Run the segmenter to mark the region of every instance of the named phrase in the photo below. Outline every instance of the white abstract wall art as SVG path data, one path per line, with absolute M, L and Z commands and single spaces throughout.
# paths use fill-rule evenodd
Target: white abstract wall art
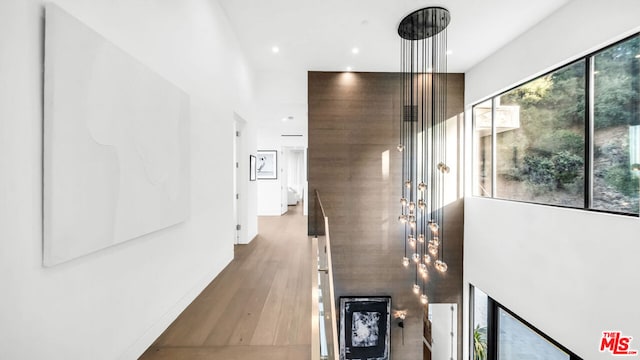
M 277 161 L 277 150 L 258 150 L 257 155 L 257 163 L 256 167 L 257 171 L 257 179 L 277 179 L 278 172 Z
M 46 7 L 44 117 L 44 266 L 51 266 L 185 221 L 189 215 L 189 99 L 187 94 L 54 4 L 48 3 Z

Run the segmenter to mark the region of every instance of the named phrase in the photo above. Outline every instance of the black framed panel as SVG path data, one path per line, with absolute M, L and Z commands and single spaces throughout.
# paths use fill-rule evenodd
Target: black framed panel
M 357 297 L 340 297 L 340 334 L 339 338 L 340 352 L 340 360 L 357 359 L 388 360 L 390 355 L 390 324 L 391 296 L 359 296 Z

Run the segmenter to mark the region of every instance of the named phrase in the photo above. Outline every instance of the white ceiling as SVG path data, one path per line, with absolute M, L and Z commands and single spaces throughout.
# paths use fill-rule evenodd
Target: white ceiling
M 345 71 L 348 65 L 355 71 L 399 71 L 399 39 L 397 27 L 402 18 L 414 10 L 428 6 L 443 6 L 451 12 L 451 22 L 448 28 L 448 44 L 453 53 L 448 60 L 449 72 L 464 72 L 483 59 L 568 2 L 568 0 L 443 0 L 436 2 L 421 0 L 219 0 L 226 12 L 245 52 L 256 69 L 267 70 L 294 68 L 307 70 L 330 71 Z M 272 52 L 272 46 L 278 46 L 280 51 L 277 55 Z M 359 47 L 358 55 L 351 52 L 353 47 Z
M 400 67 L 400 39 L 397 33 L 398 24 L 408 14 L 415 10 L 429 6 L 442 6 L 450 11 L 451 21 L 448 27 L 448 47 L 453 52 L 448 58 L 448 72 L 464 72 L 571 0 L 441 0 L 435 3 L 425 0 L 218 0 L 227 15 L 243 50 L 257 74 L 256 105 L 259 109 L 259 124 L 273 132 L 307 134 L 307 71 L 346 71 L 348 66 L 353 71 L 397 72 Z M 286 116 L 294 116 L 294 121 L 281 122 Z M 273 54 L 272 46 L 277 46 L 280 51 Z M 354 46 L 359 49 L 358 55 L 351 52 Z

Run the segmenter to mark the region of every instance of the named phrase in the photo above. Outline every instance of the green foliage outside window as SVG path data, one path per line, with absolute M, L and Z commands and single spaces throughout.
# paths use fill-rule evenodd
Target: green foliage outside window
M 487 328 L 485 327 L 480 328 L 477 324 L 473 332 L 474 348 L 474 360 L 483 360 L 487 359 Z
M 613 126 L 624 125 L 639 125 L 639 99 L 640 92 L 638 91 L 640 80 L 639 72 L 640 68 L 640 61 L 636 57 L 640 52 L 640 37 L 635 37 L 627 41 L 620 43 L 597 54 L 594 58 L 596 72 L 594 85 L 597 96 L 594 106 L 595 129 L 600 129 Z
M 580 199 L 576 199 L 575 185 L 584 178 L 584 88 L 585 84 L 584 69 L 584 60 L 569 65 L 550 74 L 534 80 L 506 93 L 500 97 L 500 105 L 518 106 L 520 123 L 518 128 L 510 129 L 498 134 L 497 145 L 498 174 L 502 178 L 498 180 L 497 190 L 500 197 L 529 201 L 559 204 L 574 203 L 577 207 L 584 202 Z
M 632 143 L 630 126 L 640 125 L 640 36 L 635 36 L 617 44 L 530 81 L 495 98 L 496 112 L 501 117 L 496 124 L 495 164 L 489 163 L 489 168 L 494 167 L 496 176 L 488 183 L 495 182 L 495 197 L 575 207 L 584 207 L 584 193 L 593 194 L 591 208 L 617 212 L 638 213 L 639 179 L 631 170 L 630 155 L 640 144 Z M 484 169 L 491 150 L 482 136 L 488 136 L 479 129 L 479 141 L 486 146 L 478 148 L 485 153 L 476 157 L 481 163 L 478 169 Z M 592 99 L 592 132 L 590 137 L 586 137 L 588 114 L 587 99 Z M 585 170 L 585 155 L 590 147 L 594 148 L 590 167 Z M 590 189 L 585 189 L 585 176 L 590 176 Z M 517 117 L 509 114 L 510 109 L 517 109 Z

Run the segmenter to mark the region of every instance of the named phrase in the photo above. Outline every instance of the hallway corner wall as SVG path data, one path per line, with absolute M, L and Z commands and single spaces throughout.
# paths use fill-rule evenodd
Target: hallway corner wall
M 191 99 L 190 117 L 191 217 L 185 222 L 50 268 L 42 267 L 42 118 L 44 18 L 44 2 L 37 0 L 8 0 L 0 2 L 0 23 L 4 24 L 0 37 L 0 268 L 3 295 L 0 299 L 0 359 L 133 359 L 138 357 L 211 280 L 232 260 L 234 230 L 232 213 L 233 189 L 233 113 L 237 112 L 247 119 L 252 119 L 253 73 L 245 59 L 223 11 L 216 1 L 190 0 L 177 2 L 56 0 L 57 4 L 147 66 L 188 93 Z

